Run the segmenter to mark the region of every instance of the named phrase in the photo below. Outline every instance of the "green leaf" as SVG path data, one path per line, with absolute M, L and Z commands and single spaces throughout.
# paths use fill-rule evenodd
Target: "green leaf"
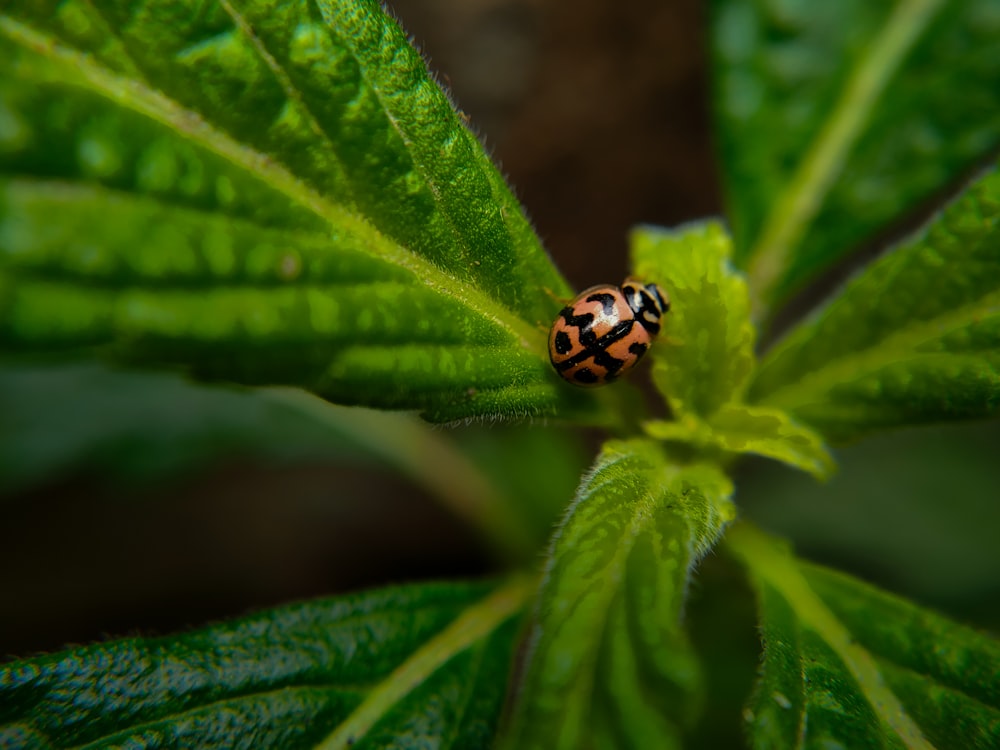
M 679 419 L 692 415 L 706 419 L 725 403 L 741 400 L 749 376 L 754 365 L 754 330 L 749 318 L 749 299 L 745 280 L 729 266 L 731 242 L 724 228 L 716 221 L 688 224 L 673 230 L 643 226 L 633 231 L 630 238 L 633 269 L 642 280 L 660 283 L 671 298 L 671 311 L 665 318 L 660 338 L 652 349 L 654 382 L 667 401 L 674 416 Z
M 984 417 L 1000 413 L 1000 203 L 1000 171 L 993 169 L 975 182 L 925 229 L 886 255 L 849 283 L 819 314 L 793 332 L 770 352 L 757 372 L 750 398 L 787 410 L 831 439 L 845 440 L 873 430 L 944 420 Z
M 517 623 L 515 616 L 532 588 L 522 580 L 493 591 L 480 584 L 438 584 L 410 586 L 283 607 L 178 636 L 115 641 L 6 664 L 0 668 L 0 745 L 22 747 L 217 747 L 312 748 L 322 741 L 322 747 L 377 748 L 391 735 L 402 746 L 479 747 L 491 736 L 502 704 Z
M 569 288 L 548 259 L 507 186 L 396 25 L 374 0 L 275 4 L 256 0 L 222 1 L 189 9 L 174 0 L 154 0 L 137 10 L 125 2 L 0 2 L 0 349 L 30 351 L 98 346 L 109 356 L 132 363 L 179 366 L 201 378 L 302 386 L 336 402 L 421 411 L 429 420 L 449 421 L 473 416 L 551 414 L 594 401 L 560 383 L 547 362 L 546 330 Z
M 691 444 L 703 452 L 714 451 L 723 454 L 754 454 L 777 460 L 807 472 L 820 479 L 826 479 L 832 474 L 835 464 L 819 436 L 810 429 L 798 424 L 781 410 L 737 404 L 725 404 L 706 423 L 693 419 L 676 422 L 652 421 L 643 425 L 647 434 L 657 439 Z
M 364 453 L 343 436 L 297 410 L 268 398 L 266 393 L 200 385 L 167 373 L 116 372 L 92 361 L 54 365 L 7 363 L 0 370 L 0 493 L 11 493 L 80 470 L 151 483 L 237 453 L 277 462 L 339 459 L 347 461 L 364 460 Z
M 818 4 L 804 0 L 776 3 L 759 0 L 714 0 L 712 28 L 716 117 L 724 184 L 739 266 L 749 268 L 755 298 L 762 307 L 784 297 L 863 242 L 953 182 L 1000 144 L 1000 57 L 994 53 L 1000 41 L 1000 12 L 994 0 L 901 0 L 879 3 L 855 0 Z
M 987 750 L 1000 744 L 1000 642 L 839 573 L 797 561 L 785 547 L 747 525 L 739 525 L 727 535 L 727 544 L 749 570 L 758 595 L 765 653 L 759 681 L 746 713 L 753 748 L 819 747 L 964 748 Z
M 518 692 L 511 725 L 506 738 L 509 747 L 546 749 L 602 747 L 677 747 L 679 730 L 697 718 L 700 682 L 698 665 L 679 621 L 691 570 L 711 548 L 734 513 L 729 480 L 713 465 L 670 465 L 656 443 L 640 440 L 608 443 L 578 493 L 553 542 L 541 590 L 524 678 Z
M 661 339 L 652 350 L 654 382 L 670 406 L 674 422 L 652 421 L 643 425 L 648 435 L 661 440 L 687 443 L 711 458 L 724 458 L 725 454 L 752 453 L 778 459 L 823 478 L 829 475 L 834 465 L 819 437 L 778 409 L 748 406 L 741 403 L 755 363 L 754 347 L 755 331 L 750 319 L 750 302 L 746 282 L 730 265 L 731 240 L 719 222 L 709 221 L 668 230 L 646 227 L 635 230 L 631 236 L 633 265 L 640 278 L 660 283 L 671 297 L 671 312 L 666 316 Z

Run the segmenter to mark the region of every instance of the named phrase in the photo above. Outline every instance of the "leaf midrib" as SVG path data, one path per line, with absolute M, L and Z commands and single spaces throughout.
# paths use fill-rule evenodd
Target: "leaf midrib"
M 463 235 L 450 212 L 443 209 L 440 191 L 423 166 L 418 160 L 412 158 L 411 163 L 432 196 L 436 205 L 455 239 L 458 247 L 466 254 L 469 248 Z M 367 83 L 369 88 L 379 104 L 389 123 L 400 139 L 407 147 L 408 152 L 412 142 L 400 125 L 391 108 L 387 106 L 380 86 L 374 84 L 365 65 L 354 51 L 354 46 L 349 46 L 351 56 L 357 64 L 360 73 Z M 343 39 L 343 35 L 338 35 L 338 39 Z
M 134 111 L 166 126 L 177 136 L 197 144 L 216 154 L 313 213 L 332 227 L 344 227 L 363 236 L 374 234 L 383 240 L 380 249 L 385 254 L 376 256 L 413 272 L 426 286 L 443 295 L 450 296 L 511 332 L 523 347 L 541 359 L 547 359 L 544 339 L 538 328 L 521 319 L 474 287 L 448 274 L 420 256 L 390 240 L 366 220 L 331 202 L 305 184 L 268 154 L 262 153 L 236 141 L 214 127 L 198 113 L 183 107 L 172 99 L 139 81 L 122 77 L 95 62 L 95 58 L 64 46 L 55 39 L 5 14 L 0 14 L 0 33 L 15 43 L 71 71 L 64 82 L 80 81 L 90 90 L 127 109 Z
M 841 171 L 851 149 L 858 140 L 879 96 L 886 88 L 907 55 L 945 0 L 899 0 L 883 27 L 871 42 L 850 73 L 829 117 L 809 144 L 796 169 L 774 200 L 754 244 L 747 254 L 754 319 L 762 319 L 782 274 L 786 271 L 791 252 L 796 248 L 822 207 L 822 203 Z
M 606 637 L 611 602 L 622 592 L 625 586 L 622 574 L 627 559 L 639 535 L 655 524 L 657 510 L 668 513 L 668 508 L 657 508 L 667 490 L 667 480 L 660 486 L 661 494 L 655 494 L 650 488 L 654 480 L 650 477 L 642 497 L 636 500 L 626 531 L 622 536 L 609 563 L 604 569 L 611 584 L 601 589 L 601 617 L 599 625 L 593 628 L 594 636 L 591 647 L 587 649 L 583 657 L 582 677 L 575 692 L 583 695 L 584 704 L 589 705 L 593 695 L 593 687 L 597 661 Z M 580 498 L 579 503 L 592 502 L 592 498 L 606 487 L 618 487 L 618 482 L 609 477 L 592 486 L 586 496 Z M 632 456 L 620 455 L 595 468 L 590 477 L 591 481 L 604 472 L 622 463 L 627 463 Z M 558 531 L 553 546 L 561 535 Z M 552 573 L 546 572 L 546 579 Z
M 741 523 L 733 527 L 727 536 L 727 544 L 757 579 L 770 586 L 788 603 L 800 623 L 808 627 L 820 636 L 841 660 L 878 718 L 890 728 L 909 750 L 935 750 L 934 745 L 925 738 L 919 726 L 908 713 L 900 700 L 887 684 L 879 669 L 875 656 L 855 640 L 848 629 L 826 605 L 811 586 L 789 553 L 747 523 Z
M 219 4 L 233 22 L 235 26 L 247 40 L 265 65 L 271 70 L 288 99 L 297 105 L 301 113 L 307 119 L 311 132 L 325 143 L 329 150 L 329 155 L 340 164 L 340 160 L 336 156 L 336 148 L 320 125 L 301 92 L 295 87 L 289 75 L 270 52 L 261 36 L 257 34 L 242 13 L 236 9 L 230 0 L 218 0 Z
M 824 367 L 805 375 L 798 380 L 775 389 L 760 399 L 759 403 L 790 409 L 813 402 L 839 384 L 852 381 L 890 365 L 930 357 L 961 357 L 965 352 L 933 351 L 917 351 L 918 347 L 940 340 L 974 322 L 981 322 L 990 317 L 1000 314 L 1000 290 L 990 293 L 971 303 L 934 318 L 925 319 L 872 342 L 863 348 L 838 357 Z M 780 356 L 782 352 L 776 351 L 773 355 Z
M 335 730 L 316 746 L 316 750 L 338 750 L 356 743 L 399 702 L 454 656 L 486 637 L 519 611 L 534 591 L 536 581 L 532 578 L 518 577 L 464 610 L 456 619 L 422 645 L 388 676 L 377 684 L 363 701 Z

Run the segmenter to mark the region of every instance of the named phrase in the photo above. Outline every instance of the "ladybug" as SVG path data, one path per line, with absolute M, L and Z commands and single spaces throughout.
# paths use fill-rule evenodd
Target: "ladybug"
M 632 369 L 643 356 L 660 330 L 660 319 L 670 308 L 669 296 L 656 285 L 627 280 L 620 287 L 601 285 L 588 288 L 563 309 L 552 326 L 549 337 L 549 353 L 552 364 L 561 377 L 576 386 L 593 387 L 612 382 Z

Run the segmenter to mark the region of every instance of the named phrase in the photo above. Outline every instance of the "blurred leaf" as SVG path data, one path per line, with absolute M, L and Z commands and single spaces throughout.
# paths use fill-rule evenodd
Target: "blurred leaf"
M 754 364 L 754 331 L 749 316 L 749 301 L 745 280 L 729 266 L 731 243 L 726 231 L 718 222 L 708 221 L 683 226 L 672 230 L 650 227 L 637 228 L 630 234 L 633 270 L 643 281 L 660 283 L 671 298 L 671 310 L 665 317 L 660 339 L 652 349 L 654 382 L 667 401 L 674 416 L 680 420 L 690 414 L 705 419 L 727 402 L 740 400 Z
M 455 444 L 483 474 L 494 492 L 499 492 L 532 534 L 534 555 L 547 544 L 553 529 L 575 492 L 581 477 L 592 457 L 592 448 L 586 448 L 577 429 L 552 425 L 527 424 L 523 425 L 471 426 L 452 433 Z
M 244 0 L 188 8 L 176 0 L 157 0 L 136 9 L 125 2 L 0 2 L 0 104 L 3 160 L 0 175 L 0 348 L 17 351 L 100 346 L 111 356 L 134 363 L 178 365 L 202 378 L 302 386 L 335 402 L 420 411 L 432 421 L 449 421 L 472 416 L 550 414 L 594 401 L 558 382 L 547 361 L 545 330 L 569 289 L 552 265 L 498 172 L 427 72 L 403 33 L 374 0 L 281 4 Z
M 752 689 L 759 660 L 759 646 L 755 601 L 744 571 L 728 555 L 709 554 L 700 564 L 685 607 L 685 627 L 696 650 L 706 686 L 705 692 L 710 698 L 698 723 L 685 738 L 684 748 L 706 750 L 747 748 L 747 741 L 739 718 Z
M 663 748 L 677 746 L 680 727 L 695 721 L 700 695 L 699 667 L 679 622 L 691 569 L 709 551 L 734 513 L 729 480 L 711 465 L 671 466 L 653 441 L 608 442 L 556 534 L 541 591 L 524 680 L 519 689 L 507 742 L 509 747 L 555 749 L 618 746 Z
M 764 645 L 764 658 L 760 679 L 745 715 L 754 748 L 819 747 L 995 748 L 1000 741 L 1000 643 L 844 575 L 797 561 L 781 544 L 743 524 L 729 533 L 726 543 L 749 570 L 758 595 Z
M 966 192 L 921 232 L 880 259 L 851 281 L 817 316 L 800 326 L 768 354 L 753 382 L 751 398 L 787 410 L 831 439 L 845 440 L 873 430 L 944 420 L 983 417 L 1000 413 L 1000 171 L 994 169 L 973 183 Z
M 819 436 L 811 430 L 796 423 L 780 410 L 737 404 L 725 404 L 706 423 L 693 419 L 676 422 L 652 421 L 643 425 L 647 434 L 657 439 L 689 443 L 704 451 L 715 451 L 724 454 L 754 454 L 778 460 L 822 479 L 828 478 L 836 466 Z
M 195 384 L 169 373 L 118 372 L 92 362 L 51 365 L 8 363 L 0 368 L 0 492 L 9 493 L 80 470 L 107 472 L 113 476 L 154 481 L 230 455 L 248 453 L 280 461 L 325 459 L 362 460 L 365 454 L 343 436 L 298 410 L 274 402 L 259 392 Z
M 880 581 L 893 590 L 971 620 L 1000 629 L 1000 545 L 996 545 L 996 531 L 1000 526 L 1000 503 L 996 502 L 1000 478 L 1000 464 L 996 460 L 996 447 L 1000 442 L 1000 421 L 948 424 L 876 435 L 837 451 L 838 471 L 828 483 L 819 486 L 808 478 L 774 465 L 760 465 L 740 474 L 739 493 L 742 515 L 775 532 L 795 540 L 796 548 L 812 559 Z
M 799 0 L 777 3 L 760 0 L 713 0 L 713 32 L 715 107 L 723 176 L 739 266 L 750 268 L 754 294 L 763 304 L 786 296 L 846 253 L 952 183 L 1000 144 L 1000 10 L 995 0 L 899 0 L 890 4 L 851 0 L 820 4 Z
M 228 748 L 257 747 L 312 748 L 335 728 L 349 737 L 328 736 L 322 747 L 376 748 L 392 737 L 402 746 L 479 747 L 491 737 L 503 700 L 519 610 L 530 590 L 523 581 L 493 591 L 484 585 L 442 584 L 411 586 L 287 606 L 182 635 L 151 639 L 126 639 L 0 665 L 0 745 L 5 747 L 136 746 L 151 748 L 211 747 Z
M 80 470 L 148 481 L 171 476 L 212 460 L 247 454 L 286 462 L 319 460 L 341 464 L 365 462 L 400 472 L 482 535 L 487 544 L 509 562 L 535 556 L 542 543 L 528 501 L 491 482 L 478 466 L 487 459 L 465 450 L 470 427 L 456 434 L 433 429 L 410 415 L 336 406 L 296 389 L 236 390 L 187 382 L 173 374 L 113 371 L 95 363 L 64 363 L 51 366 L 9 364 L 0 368 L 0 493 L 9 494 Z M 549 473 L 560 478 L 577 465 L 566 453 L 566 439 L 548 434 L 543 455 Z M 568 485 L 556 499 L 562 508 L 573 489 Z M 493 431 L 493 446 L 500 451 L 504 444 Z
M 370 455 L 378 458 L 425 489 L 452 513 L 478 531 L 490 547 L 508 562 L 522 562 L 535 556 L 540 546 L 522 513 L 502 490 L 495 486 L 462 449 L 461 438 L 436 432 L 408 415 L 334 406 L 301 390 L 293 389 L 269 389 L 263 393 L 267 399 L 289 405 L 307 414 Z

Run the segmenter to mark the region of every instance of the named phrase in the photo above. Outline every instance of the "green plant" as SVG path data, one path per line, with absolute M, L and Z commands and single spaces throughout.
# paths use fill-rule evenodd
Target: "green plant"
M 756 332 L 796 292 L 864 242 L 983 163 L 1000 141 L 1000 13 L 990 0 L 810 3 L 716 0 L 713 7 L 717 123 L 733 238 L 718 221 L 631 233 L 632 270 L 668 289 L 674 303 L 650 371 L 671 418 L 651 419 L 632 384 L 581 392 L 562 383 L 547 363 L 546 329 L 571 289 L 550 262 L 503 180 L 396 25 L 373 0 L 122 3 L 0 2 L 0 346 L 5 354 L 4 413 L 32 424 L 30 390 L 53 356 L 93 356 L 127 367 L 180 369 L 197 379 L 262 387 L 232 395 L 231 414 L 261 408 L 265 426 L 298 421 L 344 450 L 377 454 L 447 502 L 491 542 L 511 572 L 498 582 L 420 584 L 291 605 L 175 636 L 116 640 L 0 666 L 0 736 L 5 747 L 279 747 L 488 747 L 498 733 L 506 748 L 669 747 L 698 742 L 717 697 L 711 675 L 727 646 L 702 641 L 682 617 L 698 564 L 714 548 L 741 570 L 757 595 L 763 662 L 743 718 L 752 747 L 996 747 L 1000 742 L 1000 646 L 997 641 L 845 575 L 799 560 L 788 547 L 737 516 L 730 470 L 743 454 L 765 455 L 823 479 L 834 467 L 826 446 L 890 428 L 994 415 L 1000 407 L 1000 174 L 990 162 L 926 226 L 873 262 L 757 360 Z M 334 403 L 416 412 L 427 422 L 545 417 L 613 431 L 561 520 L 538 578 L 533 558 L 561 497 L 546 497 L 545 460 L 560 464 L 560 437 L 534 459 L 497 435 L 492 448 L 520 464 L 531 482 L 489 476 L 488 460 L 409 417 L 334 407 L 305 391 Z M 4 473 L 11 485 L 31 477 L 30 452 L 8 426 Z M 179 384 L 66 365 L 81 377 L 115 378 L 149 398 Z

